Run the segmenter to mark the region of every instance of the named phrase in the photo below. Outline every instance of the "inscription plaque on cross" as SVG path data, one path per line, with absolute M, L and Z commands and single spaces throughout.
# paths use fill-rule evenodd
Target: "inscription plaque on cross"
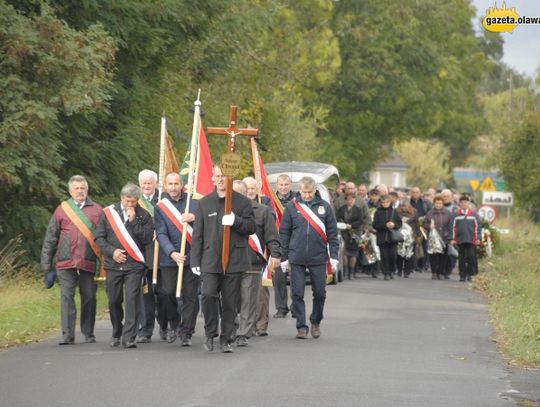
M 237 123 L 237 106 L 230 106 L 230 120 L 228 128 L 216 127 L 208 127 L 207 134 L 218 135 L 223 135 L 228 137 L 227 152 L 222 156 L 221 167 L 223 174 L 226 178 L 226 190 L 224 214 L 230 214 L 232 210 L 232 189 L 234 177 L 238 175 L 240 168 L 240 158 L 235 152 L 236 136 L 242 136 L 253 137 L 258 136 L 259 130 L 255 128 L 238 128 Z M 224 226 L 222 248 L 222 265 L 223 271 L 225 274 L 229 263 L 230 233 L 230 226 Z

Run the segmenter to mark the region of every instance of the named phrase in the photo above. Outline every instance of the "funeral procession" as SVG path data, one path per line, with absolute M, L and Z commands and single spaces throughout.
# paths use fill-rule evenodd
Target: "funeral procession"
M 540 2 L 476 0 L 226 0 L 132 0 L 128 1 L 0 0 L 0 257 L 0 407 L 138 407 L 167 405 L 173 407 L 462 407 L 540 407 L 540 79 Z

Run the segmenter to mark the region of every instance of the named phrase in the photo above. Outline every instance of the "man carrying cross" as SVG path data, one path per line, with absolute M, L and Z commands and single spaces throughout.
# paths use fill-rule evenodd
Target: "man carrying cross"
M 242 275 L 250 267 L 248 237 L 256 231 L 254 215 L 250 200 L 237 192 L 232 191 L 231 201 L 232 210 L 231 214 L 225 214 L 225 197 L 227 190 L 227 179 L 223 176 L 220 166 L 214 166 L 214 181 L 216 185 L 216 190 L 199 201 L 199 206 L 195 216 L 195 221 L 193 233 L 190 260 L 193 273 L 201 273 L 202 287 L 202 308 L 205 321 L 206 349 L 212 352 L 214 338 L 220 336 L 221 351 L 225 353 L 233 353 L 230 344 L 232 338 Z M 223 269 L 222 258 L 222 247 L 225 226 L 230 226 L 230 237 L 227 268 Z M 217 333 L 220 317 L 219 307 L 221 298 L 221 332 Z

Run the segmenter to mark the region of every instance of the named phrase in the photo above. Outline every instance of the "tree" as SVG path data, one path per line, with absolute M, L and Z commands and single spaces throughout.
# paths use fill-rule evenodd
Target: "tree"
M 384 146 L 401 139 L 418 138 L 436 138 L 458 147 L 466 144 L 482 125 L 481 115 L 475 99 L 475 84 L 489 64 L 472 27 L 471 19 L 474 14 L 468 1 L 454 0 L 442 3 L 433 1 L 422 2 L 410 1 L 395 2 L 370 0 L 366 1 L 343 0 L 336 3 L 333 23 L 335 33 L 339 36 L 342 62 L 340 71 L 326 96 L 331 109 L 328 131 L 321 134 L 325 141 L 325 149 L 321 154 L 340 157 L 337 161 L 346 163 L 343 173 L 350 177 L 356 177 L 371 166 Z
M 409 166 L 407 170 L 407 181 L 409 185 L 414 185 L 418 186 L 422 189 L 426 189 L 432 187 L 436 187 L 441 182 L 448 183 L 451 177 L 450 164 L 449 166 L 450 154 L 450 150 L 441 141 L 433 142 L 414 138 L 410 140 L 397 142 L 394 146 L 395 150 Z
M 1 231 L 4 238 L 8 239 L 22 232 L 33 254 L 39 251 L 39 236 L 49 215 L 44 205 L 63 194 L 61 171 L 66 155 L 61 152 L 65 146 L 64 128 L 61 119 L 76 116 L 86 117 L 97 112 L 105 112 L 110 101 L 111 79 L 116 47 L 101 25 L 89 25 L 83 33 L 74 30 L 55 17 L 51 9 L 44 3 L 39 14 L 24 16 L 4 1 L 0 0 L 0 38 L 2 61 L 0 65 L 0 87 L 3 91 L 0 101 L 0 181 L 3 186 L 0 192 L 2 220 Z
M 537 110 L 526 113 L 521 121 L 517 125 L 511 126 L 508 136 L 503 139 L 502 148 L 497 155 L 500 161 L 500 167 L 506 183 L 509 189 L 514 192 L 516 201 L 518 205 L 526 209 L 533 219 L 538 222 L 540 221 L 540 171 L 538 167 L 538 158 L 540 155 L 540 117 Z M 538 96 L 536 96 L 536 103 L 540 102 Z

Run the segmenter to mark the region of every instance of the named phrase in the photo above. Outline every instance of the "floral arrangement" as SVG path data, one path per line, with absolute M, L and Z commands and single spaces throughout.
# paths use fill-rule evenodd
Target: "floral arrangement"
M 482 258 L 491 257 L 493 252 L 497 248 L 499 238 L 497 229 L 486 220 L 482 220 L 482 238 L 479 244 L 476 248 L 477 252 L 477 257 L 481 259 Z

